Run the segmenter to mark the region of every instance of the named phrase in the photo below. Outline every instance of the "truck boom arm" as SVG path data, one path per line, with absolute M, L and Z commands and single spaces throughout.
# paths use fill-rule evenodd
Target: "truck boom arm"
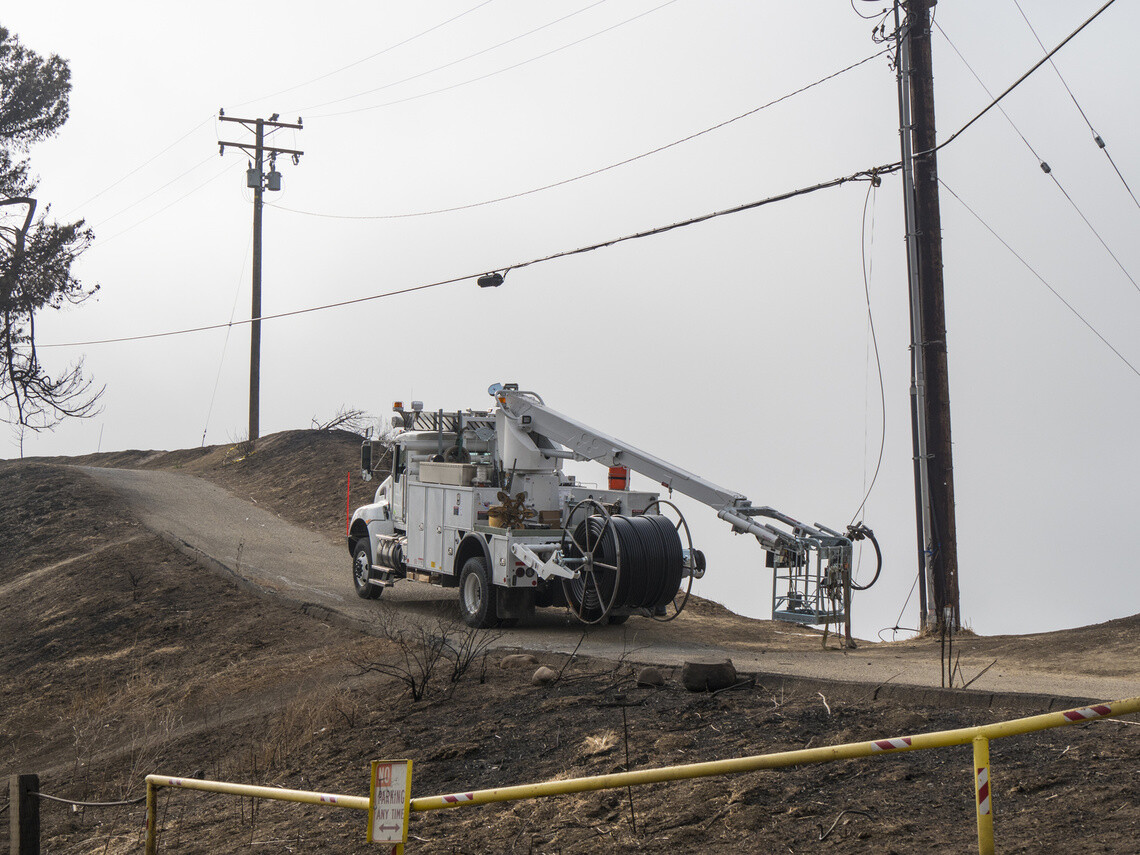
M 753 534 L 766 550 L 800 552 L 805 539 L 821 544 L 836 545 L 838 540 L 850 545 L 850 541 L 836 532 L 802 523 L 769 507 L 756 507 L 742 494 L 729 490 L 582 423 L 547 406 L 537 394 L 497 384 L 490 389 L 506 416 L 516 421 L 523 430 L 536 432 L 564 446 L 572 452 L 576 459 L 596 461 L 607 466 L 625 466 L 656 481 L 668 489 L 677 491 L 710 507 L 737 532 Z M 756 521 L 756 517 L 771 519 L 793 529 L 789 533 L 768 523 Z

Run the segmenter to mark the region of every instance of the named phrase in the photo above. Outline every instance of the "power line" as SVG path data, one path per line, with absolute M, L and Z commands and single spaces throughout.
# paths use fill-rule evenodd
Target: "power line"
M 104 225 L 108 222 L 149 199 L 186 176 L 200 168 L 215 157 L 210 155 L 174 178 L 168 181 L 156 189 L 127 206 L 93 224 L 92 228 Z
M 994 237 L 1075 316 L 1136 375 L 1140 378 L 1140 371 L 1115 347 L 1070 303 L 1034 268 L 972 208 L 939 177 L 939 184 L 948 192 Z
M 381 215 L 344 215 L 307 211 L 274 204 L 273 208 L 292 213 L 323 218 L 357 220 L 377 220 L 410 218 L 462 211 L 523 197 L 559 187 L 627 165 L 675 147 L 727 126 L 776 105 L 867 63 L 889 52 L 887 48 L 828 75 L 739 115 L 653 149 L 594 170 L 535 188 L 483 201 L 445 208 L 426 211 Z
M 360 92 L 339 98 L 310 105 L 300 109 L 303 114 L 313 110 L 342 103 L 409 82 L 462 63 L 500 48 L 567 20 L 606 2 L 608 0 L 596 0 L 589 5 L 521 34 L 512 37 L 506 40 L 463 57 L 425 71 Z
M 234 105 L 234 109 L 257 102 L 280 96 L 328 78 L 408 44 L 466 16 L 471 13 L 489 4 L 495 0 L 486 0 L 473 7 L 414 35 L 374 53 L 329 72 L 282 90 L 257 98 Z
M 75 211 L 82 208 L 118 185 L 157 159 L 210 121 L 214 116 L 210 116 L 195 126 L 150 158 L 92 196 L 63 215 L 65 218 Z
M 917 152 L 912 156 L 916 158 L 929 153 L 939 151 L 948 145 L 987 113 L 1043 65 L 1072 40 L 1077 35 L 1117 0 L 1108 0 L 1105 4 L 1048 53 L 998 96 L 947 139 L 935 146 L 929 151 Z
M 1091 231 L 1136 290 L 1140 293 L 1140 285 L 1127 269 L 1119 258 L 1059 180 L 1051 167 L 1038 153 L 1005 110 L 999 104 L 998 109 L 1038 162 L 1041 169 L 1052 181 Z M 939 24 L 935 24 L 939 31 L 989 97 L 994 97 L 980 77 Z
M 669 6 L 679 0 L 668 0 L 658 6 L 562 46 L 498 70 L 487 73 L 471 79 L 430 91 L 407 97 L 365 107 L 329 113 L 317 113 L 311 118 L 324 118 L 341 116 L 378 109 L 415 100 L 449 91 L 481 81 L 518 68 L 576 46 Z
M 174 206 L 218 179 L 239 165 L 235 162 L 227 165 L 222 170 L 161 208 L 120 231 L 106 238 L 99 238 L 92 247 L 102 246 L 141 225 L 145 223 Z
M 511 271 L 612 246 L 621 243 L 653 236 L 705 222 L 717 218 L 747 211 L 859 180 L 873 180 L 875 176 L 892 173 L 902 167 L 898 162 L 864 170 L 845 176 L 686 220 L 571 250 L 562 251 L 543 257 L 496 267 L 496 270 Z M 353 305 L 453 284 L 473 279 L 484 274 L 486 270 L 434 282 L 326 304 L 264 316 L 257 319 L 248 319 L 149 334 L 126 336 L 108 339 L 37 345 L 42 348 L 88 346 L 146 340 L 227 328 L 237 325 L 252 324 L 254 320 L 269 321 Z
M 1116 174 L 1136 205 L 1140 209 L 1140 203 L 1114 161 L 1103 139 L 1092 124 L 1078 100 L 1054 61 L 1050 58 L 1050 63 L 1069 96 L 1092 134 L 1094 141 L 1098 147 L 1105 155 Z M 1045 46 L 1021 6 L 1018 0 L 1012 0 L 1040 47 L 1045 50 Z

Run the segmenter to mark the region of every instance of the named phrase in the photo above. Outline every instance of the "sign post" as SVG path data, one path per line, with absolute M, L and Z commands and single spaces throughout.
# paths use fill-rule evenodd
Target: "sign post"
M 372 761 L 371 768 L 370 797 L 368 813 L 368 842 L 389 846 L 392 855 L 403 855 L 408 836 L 408 819 L 410 811 L 410 785 L 413 765 L 411 760 Z

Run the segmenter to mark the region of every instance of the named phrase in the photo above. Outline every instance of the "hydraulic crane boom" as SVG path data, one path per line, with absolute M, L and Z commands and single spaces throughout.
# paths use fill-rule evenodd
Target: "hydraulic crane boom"
M 819 525 L 810 526 L 766 506 L 756 507 L 744 495 L 727 489 L 620 440 L 596 430 L 573 418 L 549 408 L 536 393 L 519 390 L 514 384 L 495 384 L 489 391 L 497 400 L 502 411 L 524 432 L 539 434 L 567 448 L 568 453 L 551 449 L 544 452 L 548 455 L 595 461 L 608 466 L 624 466 L 710 507 L 738 533 L 752 533 L 764 548 L 785 560 L 824 548 L 841 550 L 833 556 L 845 560 L 850 567 L 851 539 Z M 756 520 L 758 516 L 789 526 L 790 532 Z

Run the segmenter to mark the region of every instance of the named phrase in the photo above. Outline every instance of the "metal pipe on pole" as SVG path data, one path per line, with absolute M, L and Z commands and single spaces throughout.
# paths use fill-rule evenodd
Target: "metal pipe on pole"
M 914 162 L 913 175 L 918 229 L 917 238 L 922 310 L 922 340 L 926 378 L 927 478 L 932 520 L 934 601 L 927 604 L 932 626 L 952 632 L 960 628 L 960 621 L 947 345 L 939 190 L 937 168 L 931 29 L 932 10 L 937 0 L 910 0 L 908 18 L 913 22 L 907 31 L 912 66 L 911 87 Z
M 261 301 L 263 192 L 264 120 L 257 118 L 255 133 L 255 160 L 256 182 L 254 188 L 252 254 L 251 346 L 249 393 L 249 417 L 247 438 L 250 443 L 259 438 L 259 405 L 261 326 Z
M 935 601 L 931 557 L 933 553 L 932 518 L 929 488 L 926 419 L 926 378 L 922 315 L 922 290 L 919 283 L 918 232 L 913 168 L 911 76 L 912 72 L 910 42 L 907 33 L 913 20 L 909 11 L 905 23 L 900 18 L 900 2 L 896 0 L 894 8 L 903 195 L 906 235 L 906 253 L 910 303 L 912 448 L 916 494 L 916 513 L 918 552 L 920 627 L 927 627 L 930 612 L 929 605 Z

